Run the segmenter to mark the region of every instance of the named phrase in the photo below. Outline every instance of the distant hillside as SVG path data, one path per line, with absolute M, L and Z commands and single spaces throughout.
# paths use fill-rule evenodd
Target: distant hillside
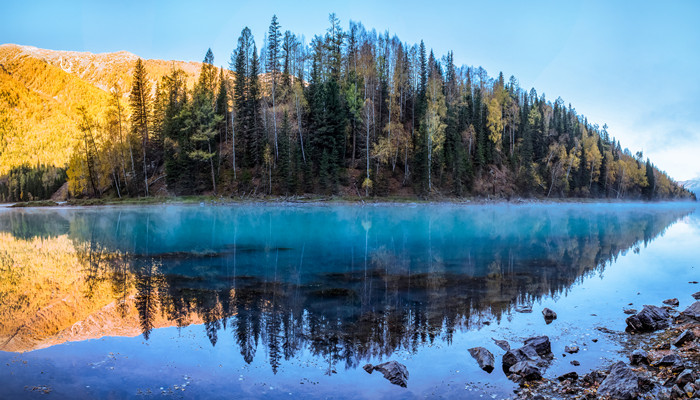
M 79 134 L 77 126 L 77 107 L 85 105 L 92 116 L 101 116 L 106 108 L 111 87 L 117 86 L 126 100 L 129 94 L 134 65 L 138 56 L 125 51 L 97 54 L 82 52 L 45 50 L 34 47 L 6 44 L 0 46 L 0 175 L 7 173 L 11 168 L 25 164 L 33 165 L 42 164 L 61 167 L 66 166 Z M 161 76 L 168 74 L 173 67 L 185 71 L 188 87 L 192 86 L 200 74 L 201 63 L 176 61 L 146 60 L 145 66 L 153 91 Z

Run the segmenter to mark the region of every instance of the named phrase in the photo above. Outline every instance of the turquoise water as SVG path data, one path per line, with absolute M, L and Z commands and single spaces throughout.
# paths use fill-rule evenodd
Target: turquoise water
M 466 349 L 481 345 L 495 353 L 497 365 L 503 353 L 490 338 L 508 339 L 514 348 L 531 335 L 549 334 L 556 358 L 547 371 L 549 377 L 573 370 L 582 373 L 621 357 L 617 338 L 594 329 L 598 326 L 620 331 L 624 329 L 623 307 L 637 308 L 677 296 L 683 308 L 699 288 L 687 282 L 698 279 L 700 221 L 695 204 L 666 204 L 380 205 L 288 205 L 172 206 L 28 209 L 0 209 L 0 231 L 13 246 L 45 246 L 63 239 L 74 262 L 70 283 L 80 288 L 78 298 L 65 297 L 71 290 L 54 283 L 23 290 L 22 295 L 7 290 L 0 304 L 4 315 L 12 316 L 28 304 L 27 295 L 50 299 L 38 306 L 42 317 L 4 323 L 0 342 L 0 381 L 11 396 L 41 397 L 40 388 L 51 388 L 51 398 L 134 398 L 170 396 L 189 398 L 287 398 L 300 395 L 311 398 L 416 398 L 453 396 L 507 398 L 515 387 L 498 368 L 491 374 L 481 371 Z M 410 375 L 407 389 L 392 385 L 377 373 L 368 376 L 362 365 L 394 359 L 407 365 Z M 91 307 L 87 317 L 74 310 L 47 324 L 56 300 L 82 310 Z M 554 309 L 560 317 L 547 326 L 539 312 L 544 306 Z M 13 276 L 12 257 L 5 250 L 3 279 Z M 578 344 L 583 350 L 575 356 L 561 357 L 565 345 Z M 41 273 L 42 266 L 36 266 L 26 275 Z M 582 362 L 578 368 L 569 364 L 571 358 Z M 517 312 L 531 306 L 533 313 Z

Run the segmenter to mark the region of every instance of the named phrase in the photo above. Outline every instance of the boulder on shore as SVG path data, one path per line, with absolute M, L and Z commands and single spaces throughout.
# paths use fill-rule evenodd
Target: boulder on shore
M 627 318 L 626 320 L 627 326 L 626 330 L 629 332 L 650 332 L 669 327 L 669 315 L 668 311 L 660 307 L 649 305 L 644 305 L 644 308 L 638 313 Z
M 630 356 L 630 364 L 632 365 L 649 364 L 649 361 L 648 354 L 645 350 L 641 349 L 636 349 L 638 350 L 633 351 Z
M 689 342 L 694 340 L 695 336 L 692 330 L 688 329 L 688 330 L 683 331 L 680 335 L 673 340 L 673 345 L 676 347 L 680 347 Z
M 639 379 L 636 373 L 623 362 L 621 361 L 612 366 L 610 372 L 598 389 L 597 394 L 600 396 L 608 396 L 613 399 L 626 400 L 636 399 L 639 394 Z
M 525 346 L 532 346 L 540 357 L 547 358 L 552 358 L 553 356 L 551 349 L 551 344 L 550 339 L 546 336 L 538 336 L 529 338 L 524 341 Z
M 542 379 L 541 371 L 535 363 L 531 361 L 522 361 L 517 363 L 510 368 L 511 376 L 514 375 L 519 378 L 518 380 L 526 381 L 530 381 Z
M 489 373 L 493 371 L 495 364 L 495 360 L 493 355 L 490 351 L 483 347 L 476 347 L 468 349 L 470 354 L 478 363 L 480 368 L 485 371 Z
M 683 316 L 687 317 L 697 320 L 695 321 L 700 321 L 700 301 L 697 301 L 691 305 L 685 310 L 680 314 Z
M 372 366 L 372 364 L 367 364 L 362 368 L 370 374 L 375 370 L 381 372 L 385 378 L 394 384 L 403 387 L 407 387 L 407 382 L 409 375 L 409 373 L 405 365 L 402 364 L 395 361 L 389 361 L 384 363 Z

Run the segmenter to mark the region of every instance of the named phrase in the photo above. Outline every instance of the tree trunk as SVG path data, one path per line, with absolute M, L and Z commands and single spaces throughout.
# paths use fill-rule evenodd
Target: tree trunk
M 232 133 L 232 165 L 234 181 L 236 180 L 236 162 L 235 141 L 235 127 L 234 123 L 235 113 L 235 106 L 233 111 L 232 109 L 231 115 Z
M 297 112 L 297 117 L 299 128 L 300 141 L 302 156 L 304 163 L 306 164 L 305 152 L 304 148 L 302 130 L 301 112 L 299 99 L 297 94 L 295 93 L 296 104 Z
M 212 179 L 213 191 L 215 195 L 217 192 L 215 176 L 213 160 L 213 155 L 210 159 L 211 175 Z M 208 149 L 210 154 L 212 154 L 210 141 L 208 141 Z

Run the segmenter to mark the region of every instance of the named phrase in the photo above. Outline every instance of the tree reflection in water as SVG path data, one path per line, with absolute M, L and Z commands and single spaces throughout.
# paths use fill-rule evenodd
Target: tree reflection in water
M 271 369 L 276 373 L 282 359 L 288 360 L 305 349 L 327 363 L 326 374 L 332 374 L 339 365 L 350 369 L 373 357 L 388 356 L 401 349 L 414 352 L 427 343 L 443 340 L 450 344 L 456 331 L 478 328 L 488 321 L 500 321 L 514 306 L 561 294 L 583 277 L 602 272 L 607 263 L 629 249 L 646 244 L 680 218 L 689 214 L 689 209 L 673 208 L 657 212 L 570 213 L 531 220 L 524 231 L 503 231 L 503 224 L 512 223 L 493 212 L 464 223 L 478 235 L 455 236 L 462 221 L 449 215 L 425 216 L 420 225 L 428 231 L 416 238 L 411 236 L 413 227 L 385 226 L 372 214 L 335 217 L 340 225 L 348 220 L 361 221 L 353 233 L 328 238 L 333 242 L 320 242 L 313 232 L 288 236 L 272 234 L 278 222 L 269 217 L 266 236 L 256 242 L 251 239 L 251 229 L 261 230 L 260 214 L 215 217 L 211 225 L 191 226 L 186 209 L 166 225 L 152 212 L 126 218 L 123 212 L 46 214 L 14 213 L 0 215 L 0 239 L 11 252 L 0 254 L 4 298 L 0 311 L 4 324 L 0 337 L 0 349 L 22 351 L 66 329 L 114 304 L 119 326 L 136 322 L 146 341 L 155 327 L 201 324 L 213 347 L 221 334 L 233 334 L 245 363 L 251 363 L 264 345 Z M 63 255 L 46 254 L 40 262 L 70 264 L 54 269 L 79 276 L 72 281 L 83 297 L 74 304 L 92 315 L 76 313 L 56 314 L 50 327 L 32 329 L 26 298 L 17 289 L 48 290 L 32 283 L 31 268 L 45 268 L 18 261 L 24 250 L 29 252 L 40 243 L 65 240 L 67 234 L 74 248 L 62 247 Z M 177 243 L 183 239 L 172 232 L 178 229 L 191 229 L 196 237 L 188 250 Z M 355 255 L 362 255 L 363 261 L 356 263 Z M 55 294 L 60 295 L 66 290 L 60 287 Z M 206 234 L 212 239 L 204 246 Z

